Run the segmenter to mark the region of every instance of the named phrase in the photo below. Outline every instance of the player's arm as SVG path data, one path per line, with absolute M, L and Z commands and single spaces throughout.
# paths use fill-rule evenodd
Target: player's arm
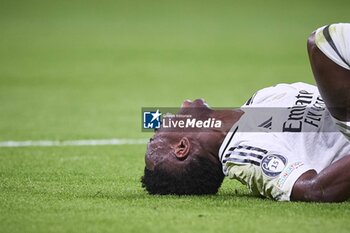
M 332 116 L 341 121 L 350 121 L 350 54 L 346 47 L 350 45 L 350 24 L 334 24 L 329 27 L 321 28 L 319 29 L 310 36 L 307 44 L 309 57 L 313 73 L 320 93 L 326 104 L 326 105 Z M 322 48 L 323 52 L 319 49 Z
M 312 70 L 320 93 L 326 104 L 327 108 L 334 118 L 348 123 L 350 119 L 350 54 L 348 48 L 350 44 L 350 24 L 336 24 L 317 29 L 308 39 L 307 47 Z M 298 201 L 317 201 L 334 202 L 347 200 L 350 196 L 350 154 L 339 160 L 323 170 L 318 174 L 314 171 L 309 171 L 305 173 L 297 180 L 292 189 L 291 200 Z
M 291 197 L 291 201 L 299 201 L 322 202 L 340 202 L 349 199 L 350 195 L 350 155 L 347 155 L 323 170 L 318 174 L 313 170 L 308 171 L 303 174 L 296 182 L 293 187 Z

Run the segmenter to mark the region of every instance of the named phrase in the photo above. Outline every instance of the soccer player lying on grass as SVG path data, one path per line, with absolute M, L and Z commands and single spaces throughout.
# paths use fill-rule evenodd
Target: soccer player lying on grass
M 185 101 L 179 113 L 190 114 L 197 119 L 215 118 L 222 121 L 221 129 L 203 133 L 200 129 L 188 131 L 184 130 L 172 131 L 162 128 L 158 130 L 148 144 L 145 160 L 146 164 L 144 175 L 141 180 L 144 188 L 151 194 L 166 194 L 189 195 L 216 194 L 225 176 L 235 179 L 247 185 L 252 193 L 281 201 L 300 201 L 337 202 L 347 200 L 350 196 L 350 24 L 333 24 L 316 30 L 308 39 L 308 51 L 317 87 L 303 83 L 283 84 L 259 90 L 241 109 L 225 110 L 216 110 L 209 108 L 203 100 Z M 286 114 L 281 111 L 275 109 L 288 109 Z M 264 107 L 265 111 L 255 112 Z M 267 106 L 272 111 L 266 111 Z

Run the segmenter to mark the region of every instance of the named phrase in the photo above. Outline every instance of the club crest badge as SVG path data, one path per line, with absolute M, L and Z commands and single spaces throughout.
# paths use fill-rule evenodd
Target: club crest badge
M 283 156 L 278 154 L 269 154 L 262 159 L 261 163 L 261 167 L 265 175 L 269 176 L 270 177 L 275 177 L 279 175 L 284 169 L 287 163 L 287 159 Z

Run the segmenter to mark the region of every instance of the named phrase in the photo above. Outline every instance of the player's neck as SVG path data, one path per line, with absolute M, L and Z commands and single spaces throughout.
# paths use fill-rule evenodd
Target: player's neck
M 244 113 L 240 108 L 236 108 L 238 109 L 217 110 L 214 110 L 213 115 L 214 118 L 221 120 L 222 124 L 221 128 L 222 134 L 222 141 L 223 141 L 226 135 L 232 127 L 241 117 Z
M 208 152 L 211 152 L 208 154 L 217 160 L 218 160 L 218 154 L 220 147 L 222 144 L 227 134 L 235 123 L 240 119 L 244 112 L 242 110 L 238 109 L 232 109 L 228 110 L 213 110 L 211 117 L 221 121 L 222 123 L 220 129 L 216 129 L 214 130 L 215 134 L 210 134 L 209 138 L 206 141 L 205 139 Z

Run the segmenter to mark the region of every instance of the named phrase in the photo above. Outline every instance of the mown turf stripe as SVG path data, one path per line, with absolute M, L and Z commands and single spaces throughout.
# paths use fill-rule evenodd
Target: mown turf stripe
M 147 143 L 147 139 L 120 139 L 114 138 L 116 139 L 101 139 L 79 140 L 69 140 L 63 141 L 53 140 L 49 140 L 27 141 L 6 141 L 0 142 L 0 147 L 48 147 L 71 146 L 92 146 L 115 145 L 128 145 L 145 144 Z

